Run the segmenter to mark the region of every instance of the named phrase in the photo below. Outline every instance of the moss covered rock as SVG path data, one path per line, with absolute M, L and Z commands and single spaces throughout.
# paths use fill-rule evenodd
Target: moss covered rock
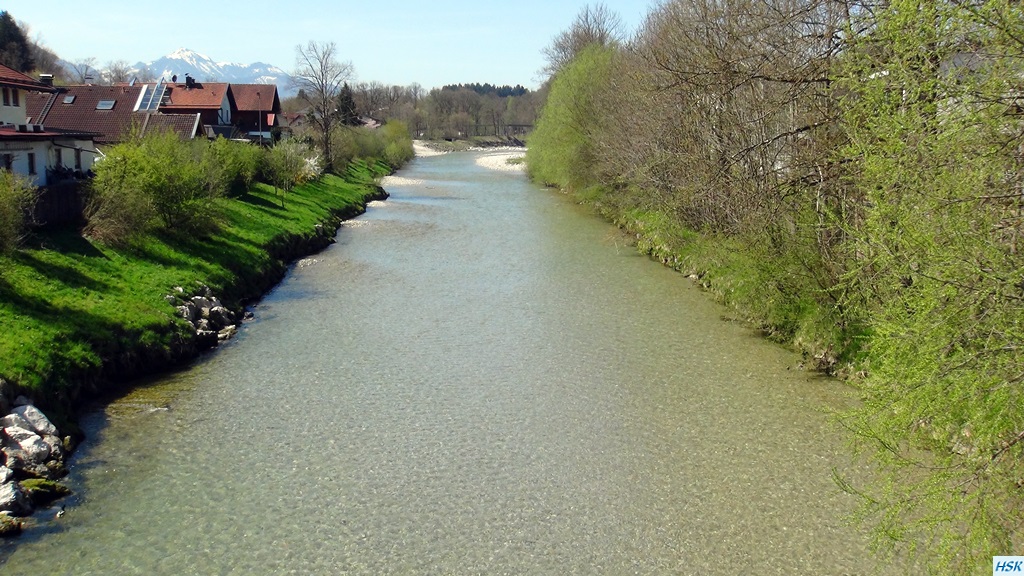
M 47 505 L 58 499 L 62 498 L 71 494 L 71 490 L 62 484 L 52 480 L 34 478 L 21 481 L 20 483 L 22 487 L 28 494 L 34 505 L 38 507 Z

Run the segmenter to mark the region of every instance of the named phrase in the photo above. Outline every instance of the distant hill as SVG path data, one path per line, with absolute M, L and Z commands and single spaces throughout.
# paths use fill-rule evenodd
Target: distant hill
M 223 62 L 217 62 L 207 56 L 188 49 L 182 48 L 157 60 L 149 62 L 139 62 L 134 65 L 136 70 L 149 69 L 156 78 L 164 78 L 169 81 L 175 74 L 182 83 L 187 73 L 198 81 L 214 81 L 244 84 L 276 84 L 282 96 L 294 95 L 295 90 L 290 86 L 291 76 L 283 70 L 270 64 L 259 62 L 251 64 L 243 64 Z

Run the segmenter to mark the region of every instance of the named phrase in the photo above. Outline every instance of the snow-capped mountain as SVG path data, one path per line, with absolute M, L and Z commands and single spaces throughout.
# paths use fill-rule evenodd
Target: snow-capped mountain
M 272 65 L 259 62 L 250 65 L 215 61 L 207 56 L 188 49 L 182 48 L 157 60 L 146 63 L 140 62 L 134 65 L 137 71 L 148 69 L 155 78 L 163 78 L 169 81 L 173 76 L 177 76 L 179 82 L 183 82 L 186 74 L 201 82 L 206 81 L 214 81 L 247 84 L 276 84 L 282 96 L 290 95 L 295 91 L 290 86 L 290 76 L 283 70 Z

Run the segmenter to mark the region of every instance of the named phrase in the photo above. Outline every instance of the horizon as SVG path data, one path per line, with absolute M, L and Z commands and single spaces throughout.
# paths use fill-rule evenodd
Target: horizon
M 263 0 L 217 3 L 181 0 L 170 14 L 146 14 L 125 0 L 99 0 L 89 4 L 89 11 L 62 11 L 33 0 L 13 0 L 3 8 L 19 23 L 28 27 L 28 34 L 69 63 L 95 57 L 95 67 L 101 69 L 120 59 L 132 65 L 153 62 L 184 48 L 205 56 L 219 64 L 268 64 L 291 74 L 295 68 L 296 47 L 312 42 L 335 42 L 340 62 L 351 62 L 355 71 L 350 83 L 369 82 L 406 86 L 417 83 L 429 90 L 447 85 L 473 83 L 515 86 L 536 90 L 542 84 L 543 50 L 559 32 L 569 28 L 582 7 L 595 2 L 577 1 L 552 5 L 539 0 L 525 0 L 514 8 L 462 0 L 449 0 L 434 6 L 383 1 L 367 6 L 352 2 L 330 3 L 323 0 L 301 0 L 285 7 Z M 621 17 L 627 35 L 632 35 L 655 4 L 654 0 L 615 0 L 602 2 Z M 231 23 L 215 27 L 201 23 L 207 21 Z

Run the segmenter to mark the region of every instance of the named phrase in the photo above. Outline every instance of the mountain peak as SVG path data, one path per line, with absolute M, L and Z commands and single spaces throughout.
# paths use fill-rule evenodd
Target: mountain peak
M 259 83 L 276 84 L 283 95 L 289 95 L 294 91 L 291 85 L 291 78 L 284 70 L 265 63 L 243 64 L 219 62 L 203 54 L 187 48 L 179 48 L 170 54 L 144 65 L 157 77 L 170 78 L 175 75 L 181 80 L 187 74 L 201 82 L 224 82 L 244 84 L 255 84 Z

